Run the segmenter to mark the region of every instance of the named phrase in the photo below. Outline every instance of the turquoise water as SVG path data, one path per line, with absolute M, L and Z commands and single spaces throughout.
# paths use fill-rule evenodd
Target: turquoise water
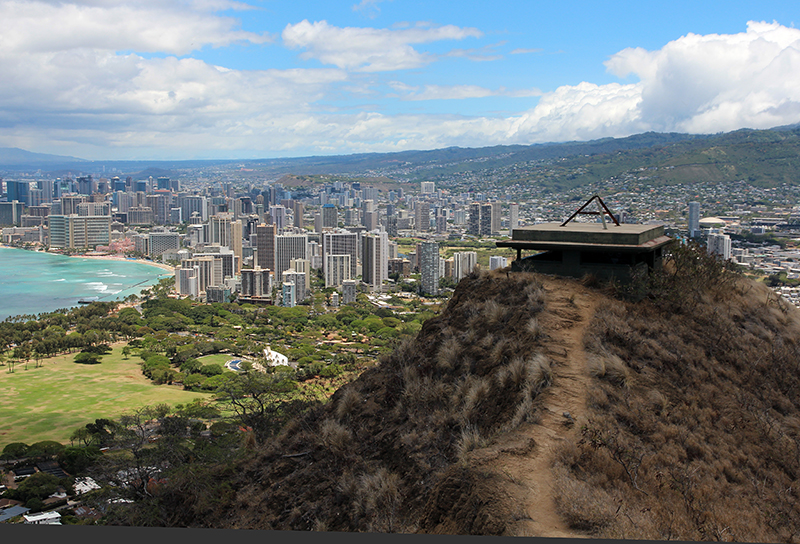
M 108 301 L 122 299 L 155 283 L 161 278 L 171 274 L 154 266 L 133 262 L 71 257 L 47 253 L 0 247 L 0 321 L 12 315 L 37 314 L 77 306 L 80 299 Z

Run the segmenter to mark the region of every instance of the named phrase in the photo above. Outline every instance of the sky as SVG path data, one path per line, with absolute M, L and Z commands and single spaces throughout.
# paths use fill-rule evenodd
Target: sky
M 800 122 L 800 8 L 797 0 L 654 1 L 424 0 L 241 0 L 2 0 L 0 10 L 0 146 L 91 159 L 253 159 L 586 140 L 648 132 L 718 133 L 744 128 L 767 128 Z

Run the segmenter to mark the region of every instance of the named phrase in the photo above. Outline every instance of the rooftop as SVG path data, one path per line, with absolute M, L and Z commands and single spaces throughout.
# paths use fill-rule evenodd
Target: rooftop
M 671 238 L 664 236 L 664 225 L 640 224 L 612 224 L 571 222 L 564 225 L 557 223 L 546 223 L 513 229 L 511 241 L 497 242 L 497 246 L 524 249 L 535 249 L 539 250 L 572 248 L 601 249 L 620 251 L 648 251 L 669 243 Z

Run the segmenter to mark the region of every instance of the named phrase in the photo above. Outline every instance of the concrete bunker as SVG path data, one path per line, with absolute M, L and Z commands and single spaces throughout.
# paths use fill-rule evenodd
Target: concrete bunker
M 528 271 L 581 278 L 588 274 L 602 280 L 614 280 L 627 283 L 637 275 L 662 268 L 663 262 L 663 249 L 674 240 L 664 234 L 664 227 L 660 225 L 620 224 L 596 194 L 563 223 L 546 223 L 513 229 L 511 240 L 496 242 L 497 246 L 517 249 L 517 258 L 512 264 L 512 271 Z M 583 223 L 571 221 L 579 214 L 601 215 L 601 222 Z M 599 211 L 584 211 L 593 200 L 598 202 Z M 540 252 L 523 258 L 522 251 L 535 251 Z

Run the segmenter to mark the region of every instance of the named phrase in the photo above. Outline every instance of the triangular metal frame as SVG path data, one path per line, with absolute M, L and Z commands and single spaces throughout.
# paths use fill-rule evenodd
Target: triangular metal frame
M 565 221 L 560 226 L 565 226 L 574 218 L 578 215 L 601 215 L 604 223 L 605 223 L 605 215 L 610 216 L 616 226 L 620 226 L 620 224 L 615 217 L 602 200 L 599 195 L 594 195 Z M 583 211 L 589 204 L 596 199 L 603 211 Z

